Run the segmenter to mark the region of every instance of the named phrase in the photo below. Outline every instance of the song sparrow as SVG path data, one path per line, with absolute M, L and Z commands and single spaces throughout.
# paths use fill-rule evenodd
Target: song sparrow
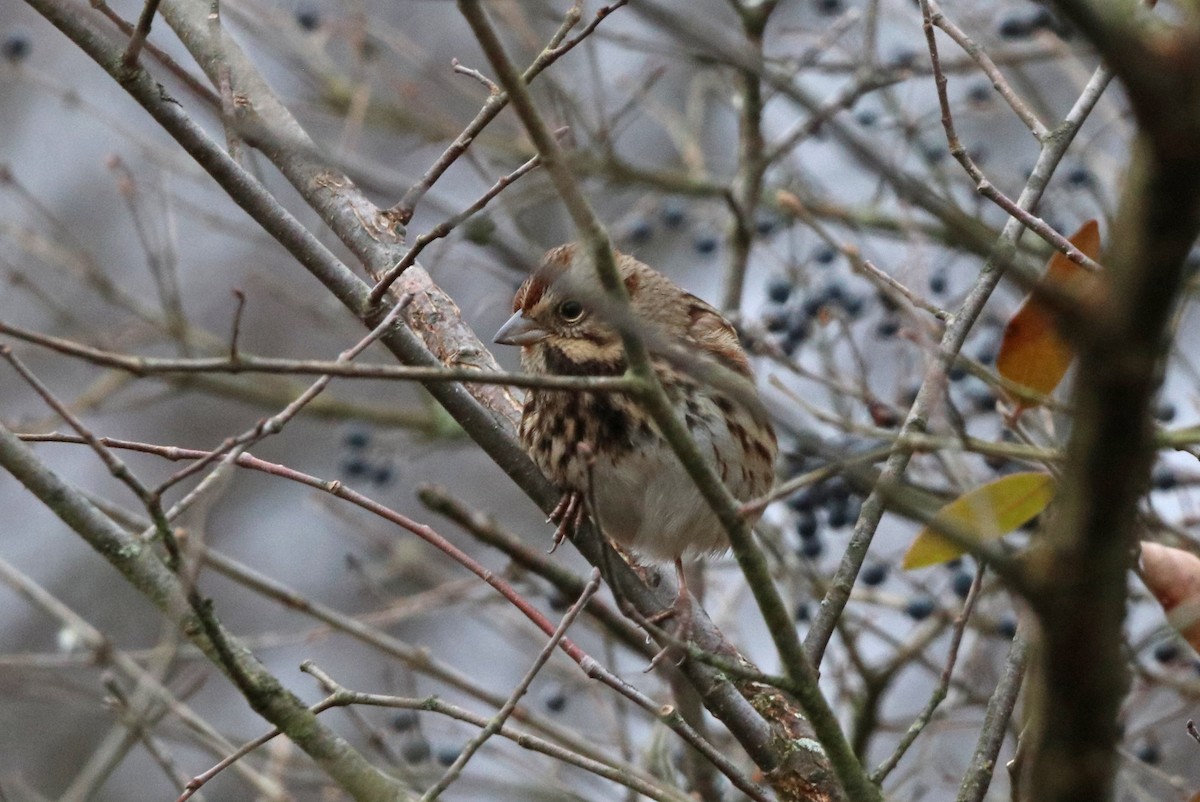
M 718 553 L 728 548 L 726 532 L 655 424 L 638 402 L 626 394 L 534 389 L 528 395 L 519 429 L 521 442 L 544 473 L 566 493 L 555 515 L 567 525 L 582 508 L 581 499 L 590 492 L 599 529 L 614 541 L 652 559 L 674 561 L 681 581 L 681 603 L 686 593 L 682 570 L 682 557 Z M 629 321 L 645 343 L 662 386 L 699 447 L 735 498 L 745 501 L 769 491 L 778 447 L 774 431 L 755 387 L 750 366 L 732 325 L 714 308 L 631 256 L 615 253 L 619 273 L 630 296 Z M 628 366 L 614 311 L 583 248 L 570 243 L 551 250 L 515 294 L 512 316 L 495 335 L 496 343 L 522 346 L 521 362 L 530 373 L 583 376 L 619 376 Z

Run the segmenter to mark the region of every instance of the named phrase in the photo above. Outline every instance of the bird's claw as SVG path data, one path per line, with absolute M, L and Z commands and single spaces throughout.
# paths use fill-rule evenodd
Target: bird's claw
M 583 495 L 576 491 L 571 491 L 564 494 L 557 505 L 551 512 L 547 521 L 557 525 L 553 538 L 553 543 L 547 554 L 553 554 L 559 546 L 568 536 L 572 535 L 582 526 L 584 514 Z

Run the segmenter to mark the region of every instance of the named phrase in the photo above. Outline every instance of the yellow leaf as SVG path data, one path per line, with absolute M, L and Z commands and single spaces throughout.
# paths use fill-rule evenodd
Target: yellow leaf
M 1072 348 L 1059 331 L 1056 318 L 1035 293 L 1031 293 L 1006 326 L 996 360 L 996 367 L 999 375 L 1042 396 L 1052 393 L 1069 367 L 1074 355 Z M 1064 289 L 1093 280 L 1093 276 L 1061 253 L 1055 253 L 1049 260 L 1043 282 Z M 1090 258 L 1096 259 L 1100 249 L 1099 229 L 1096 220 L 1088 220 L 1069 240 L 1076 248 Z M 1021 406 L 1029 406 L 1037 402 L 1022 397 Z
M 902 567 L 906 569 L 921 568 L 950 560 L 965 553 L 966 549 L 939 533 L 939 529 L 954 529 L 977 543 L 996 539 L 1014 530 L 1035 517 L 1047 506 L 1054 494 L 1054 479 L 1044 472 L 1023 472 L 1007 475 L 987 483 L 957 498 L 940 509 L 929 524 L 917 536 L 904 556 Z

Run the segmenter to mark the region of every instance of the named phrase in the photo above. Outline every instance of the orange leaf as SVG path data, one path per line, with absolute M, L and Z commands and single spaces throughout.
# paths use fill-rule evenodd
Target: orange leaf
M 1059 331 L 1055 316 L 1035 294 L 1031 293 L 1006 326 L 996 360 L 997 371 L 1003 377 L 1040 395 L 1048 395 L 1057 387 L 1074 357 L 1073 349 Z M 1060 253 L 1055 253 L 1049 261 L 1043 283 L 1070 290 L 1072 284 L 1086 286 L 1093 278 L 1086 270 Z M 1091 259 L 1097 258 L 1100 250 L 1099 228 L 1096 220 L 1089 220 L 1069 239 L 1072 244 Z M 1023 398 L 1020 405 L 1027 406 L 1037 403 Z

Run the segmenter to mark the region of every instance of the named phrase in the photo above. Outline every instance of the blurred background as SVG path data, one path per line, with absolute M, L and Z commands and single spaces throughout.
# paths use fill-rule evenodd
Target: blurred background
M 918 5 L 906 0 L 783 0 L 773 11 L 761 48 L 787 86 L 762 85 L 760 183 L 741 226 L 730 209 L 749 179 L 740 57 L 753 47 L 728 2 L 632 3 L 615 11 L 533 84 L 543 114 L 568 132 L 574 167 L 617 244 L 731 314 L 753 355 L 786 450 L 781 480 L 823 464 L 796 445 L 804 433 L 847 455 L 882 445 L 906 414 L 937 341 L 934 309 L 955 310 L 972 287 L 1006 215 L 979 194 L 946 145 Z M 225 355 L 239 298 L 245 296 L 238 346 L 252 355 L 329 360 L 362 339 L 364 328 L 215 185 L 112 79 L 26 5 L 0 3 L 0 322 L 129 355 Z M 312 703 L 323 693 L 297 666 L 306 658 L 357 691 L 443 698 L 490 716 L 485 694 L 508 695 L 544 639 L 490 588 L 404 531 L 332 497 L 275 476 L 241 470 L 179 523 L 225 557 L 408 645 L 409 659 L 371 646 L 210 568 L 199 579 L 219 615 L 290 688 Z M 223 755 L 175 710 L 156 710 L 145 739 L 123 722 L 113 684 L 131 694 L 132 680 L 102 665 L 80 634 L 19 593 L 18 574 L 42 587 L 168 685 L 182 703 L 236 746 L 268 729 L 221 674 L 167 632 L 154 608 L 7 474 L 0 478 L 0 557 L 11 569 L 0 592 L 0 787 L 3 799 L 175 799 L 172 774 L 198 775 Z M 454 3 L 430 0 L 224 0 L 221 20 L 316 143 L 321 155 L 384 208 L 396 203 L 480 109 L 488 88 L 451 64 L 491 73 Z M 336 479 L 450 537 L 557 620 L 565 604 L 542 578 L 522 571 L 420 502 L 417 489 L 429 485 L 540 549 L 550 544 L 544 517 L 420 389 L 403 382 L 335 380 L 317 402 L 252 453 L 322 479 Z M 905 573 L 897 567 L 918 526 L 887 515 L 823 667 L 822 682 L 869 766 L 888 757 L 943 670 L 952 625 L 976 572 L 971 560 Z M 284 408 L 312 378 L 217 374 L 139 378 L 4 336 L 25 364 L 99 436 L 207 450 Z M 548 178 L 536 170 L 422 254 L 421 262 L 486 344 L 509 312 L 513 291 L 544 250 L 573 236 Z M 1138 584 L 1128 640 L 1137 671 L 1126 718 L 1123 784 L 1129 799 L 1175 799 L 1200 776 L 1183 724 L 1200 689 L 1194 653 L 1172 636 Z M 952 798 L 1019 619 L 1010 596 L 988 575 L 966 633 L 947 701 L 884 786 L 895 800 Z M 988 52 L 1031 110 L 1052 129 L 1063 119 L 1097 65 L 1086 44 L 1041 4 L 949 1 L 945 12 Z M 527 705 L 532 715 L 682 785 L 682 743 L 557 655 L 535 681 Z M 802 631 L 839 559 L 862 500 L 837 478 L 782 499 L 769 508 L 759 530 Z M 990 301 L 963 351 L 978 369 L 954 368 L 931 430 L 1056 447 L 1070 424 L 1062 411 L 1040 412 L 1019 431 L 1004 421 L 992 370 L 1000 331 L 1024 293 L 1006 285 Z M 1115 84 L 1100 101 L 1052 179 L 1038 213 L 1064 236 L 1095 217 L 1104 233 L 1129 145 L 1128 114 Z M 1016 198 L 1038 156 L 1037 142 L 968 54 L 940 38 L 956 128 L 971 157 L 1000 190 Z M 475 730 L 440 716 L 364 708 L 323 714 L 374 761 L 423 788 L 440 776 Z M 616 799 L 626 790 L 498 740 L 486 746 L 445 799 Z M 534 153 L 511 110 L 487 127 L 420 202 L 408 227 L 410 240 L 461 211 Z M 210 799 L 342 799 L 298 749 L 275 742 L 201 790 Z M 769 672 L 777 659 L 732 557 L 708 560 L 706 608 L 732 641 Z M 139 503 L 86 446 L 45 442 L 36 453 L 134 527 Z M 516 62 L 527 65 L 562 22 L 567 2 L 496 2 L 487 6 Z M 960 450 L 917 457 L 908 477 L 948 497 L 1025 464 Z M 1171 428 L 1196 424 L 1195 314 L 1183 307 L 1158 422 Z M 8 365 L 0 366 L 0 419 L 20 433 L 68 430 Z M 1194 467 L 1163 457 L 1149 504 L 1184 531 L 1194 521 Z M 597 658 L 656 699 L 669 700 L 670 685 L 602 631 L 589 627 L 573 635 Z M 361 274 L 351 257 L 267 161 L 248 148 L 243 161 L 296 216 Z M 177 74 L 151 61 L 166 91 L 218 139 L 221 120 Z M 149 485 L 163 481 L 181 466 L 148 454 L 121 454 Z M 205 79 L 165 23 L 149 37 L 187 73 Z M 912 292 L 906 299 L 855 266 L 859 255 Z M 1026 234 L 1022 258 L 1041 266 L 1050 250 Z M 553 559 L 582 575 L 586 563 L 566 546 Z M 142 5 L 118 0 L 110 12 L 132 22 Z M 988 799 L 1008 799 L 1008 775 L 999 770 Z M 708 736 L 746 762 L 717 725 Z M 517 367 L 516 349 L 496 348 L 502 366 Z M 373 346 L 361 360 L 391 363 L 388 352 Z M 117 42 L 117 28 L 80 3 Z M 601 8 L 582 3 L 583 27 Z

